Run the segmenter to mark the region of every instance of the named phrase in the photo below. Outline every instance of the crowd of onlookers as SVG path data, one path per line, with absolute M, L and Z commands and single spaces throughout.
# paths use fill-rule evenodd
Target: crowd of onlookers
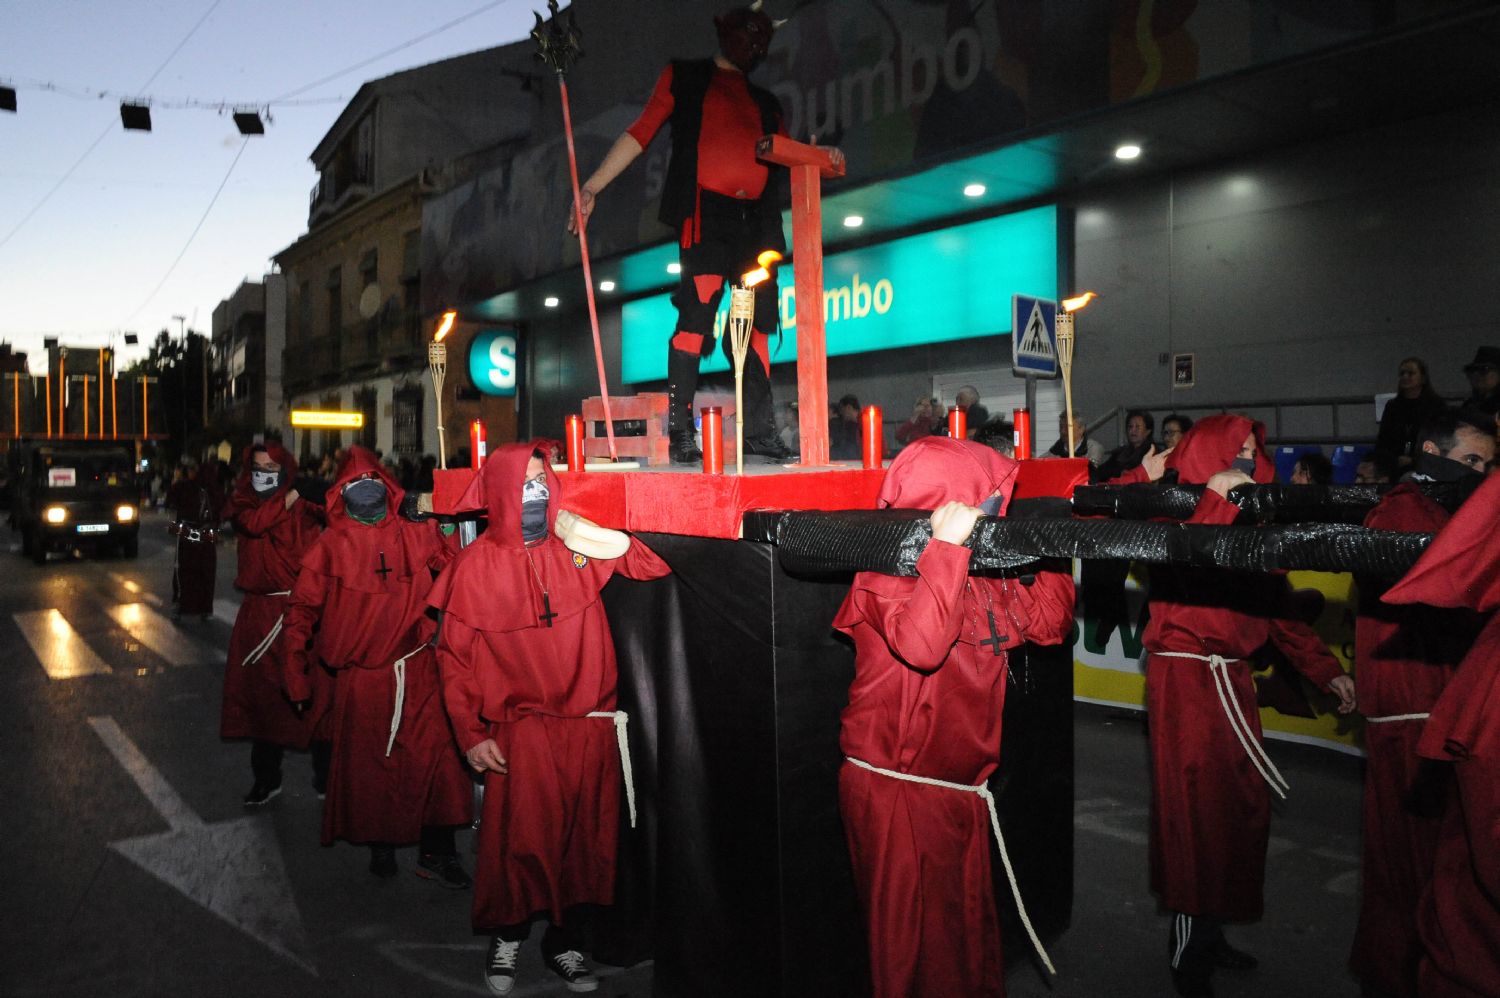
M 1462 425 L 1487 426 L 1500 418 L 1500 347 L 1483 346 L 1463 369 L 1471 393 L 1454 405 L 1435 389 L 1425 360 L 1409 356 L 1398 364 L 1396 392 L 1384 402 L 1374 443 L 1356 446 L 1352 482 L 1364 484 L 1393 483 L 1408 471 L 1416 457 L 1423 428 L 1436 419 L 1456 416 Z M 1132 409 L 1125 414 L 1124 443 L 1112 449 L 1090 434 L 1084 414 L 1073 411 L 1072 456 L 1088 458 L 1093 481 L 1109 481 L 1139 466 L 1148 455 L 1172 449 L 1194 422 L 1190 416 L 1172 411 L 1158 419 L 1146 409 Z M 953 404 L 965 412 L 968 438 L 987 444 L 1008 455 L 1013 454 L 1014 426 L 1005 416 L 991 416 L 972 385 L 957 390 Z M 833 460 L 858 460 L 862 455 L 861 401 L 848 393 L 829 406 L 829 449 Z M 935 398 L 924 396 L 915 400 L 908 418 L 896 425 L 893 439 L 898 450 L 925 436 L 948 435 L 948 410 Z M 1333 484 L 1336 476 L 1335 462 L 1320 449 L 1303 447 L 1282 474 L 1287 484 Z M 797 402 L 781 405 L 779 427 L 782 442 L 795 453 L 800 446 Z M 1059 412 L 1057 440 L 1036 457 L 1069 457 L 1067 414 Z

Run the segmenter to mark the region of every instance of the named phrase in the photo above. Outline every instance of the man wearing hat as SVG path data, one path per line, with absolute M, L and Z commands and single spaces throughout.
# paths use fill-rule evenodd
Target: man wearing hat
M 1464 407 L 1478 409 L 1492 416 L 1500 415 L 1500 347 L 1482 346 L 1477 349 L 1474 359 L 1463 369 L 1471 384 L 1472 394 L 1464 403 Z

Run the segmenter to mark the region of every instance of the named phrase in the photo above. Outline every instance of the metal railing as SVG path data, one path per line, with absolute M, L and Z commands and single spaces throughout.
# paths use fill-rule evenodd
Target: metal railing
M 1138 410 L 1151 412 L 1156 420 L 1158 438 L 1162 419 L 1173 412 L 1196 420 L 1207 415 L 1233 412 L 1243 414 L 1266 424 L 1268 446 L 1314 444 L 1374 444 L 1378 425 L 1374 415 L 1374 397 L 1370 395 L 1352 396 L 1334 396 L 1306 399 L 1267 399 L 1213 403 L 1162 405 L 1121 405 L 1101 416 L 1087 427 L 1088 432 L 1098 438 L 1098 432 L 1111 423 L 1115 424 L 1117 445 L 1124 445 L 1127 412 Z

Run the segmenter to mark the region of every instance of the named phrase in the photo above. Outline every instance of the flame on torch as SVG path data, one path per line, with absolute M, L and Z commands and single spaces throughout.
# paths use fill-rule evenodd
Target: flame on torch
M 768 249 L 758 254 L 757 259 L 758 267 L 742 275 L 742 287 L 751 288 L 769 279 L 771 275 L 771 268 L 782 259 L 782 255 L 777 251 Z
M 1092 291 L 1085 291 L 1084 293 L 1075 297 L 1063 299 L 1061 305 L 1064 311 L 1068 313 L 1074 312 L 1083 308 L 1099 295 Z
M 457 312 L 453 310 L 449 310 L 442 314 L 439 326 L 434 336 L 433 342 L 441 342 L 451 330 L 456 321 L 457 316 Z

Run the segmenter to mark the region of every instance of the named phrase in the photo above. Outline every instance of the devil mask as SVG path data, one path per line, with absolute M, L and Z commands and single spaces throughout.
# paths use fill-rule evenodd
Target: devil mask
M 760 8 L 762 4 L 758 1 L 750 6 L 737 8 L 715 18 L 720 51 L 725 58 L 742 72 L 748 74 L 761 64 L 765 58 L 775 29 L 780 24 L 772 21 Z

